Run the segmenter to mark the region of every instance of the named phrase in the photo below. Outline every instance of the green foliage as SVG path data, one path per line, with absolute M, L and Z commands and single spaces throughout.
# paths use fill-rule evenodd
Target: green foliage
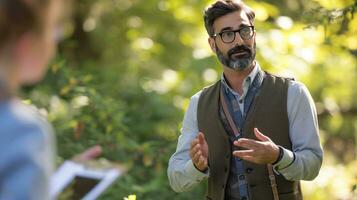
M 48 74 L 42 84 L 24 90 L 24 96 L 28 98 L 46 114 L 54 126 L 57 133 L 58 153 L 58 164 L 97 143 L 104 147 L 103 157 L 112 161 L 122 163 L 128 167 L 128 173 L 118 181 L 104 194 L 103 199 L 122 199 L 130 194 L 136 194 L 137 199 L 202 199 L 205 189 L 205 184 L 188 193 L 177 194 L 170 189 L 166 173 L 168 159 L 175 150 L 184 111 L 188 105 L 189 97 L 206 85 L 220 78 L 221 68 L 214 55 L 210 52 L 202 18 L 202 9 L 212 1 L 200 0 L 148 0 L 144 2 L 139 0 L 107 0 L 95 1 L 83 0 L 73 2 L 73 20 L 65 26 L 68 37 L 60 44 L 58 56 L 50 66 Z M 314 187 L 307 187 L 306 199 L 348 198 L 353 186 L 356 187 L 356 178 L 349 180 L 343 178 L 346 193 L 333 192 L 332 184 L 322 181 L 336 163 L 346 163 L 338 169 L 346 170 L 346 177 L 357 177 L 356 162 L 348 162 L 356 159 L 357 127 L 357 83 L 356 79 L 357 29 L 356 4 L 351 1 L 268 0 L 263 2 L 247 1 L 256 12 L 257 46 L 258 50 L 257 59 L 263 68 L 280 74 L 293 75 L 308 86 L 316 103 L 321 129 L 321 133 L 327 156 L 322 171 Z M 301 17 L 302 10 L 307 14 Z

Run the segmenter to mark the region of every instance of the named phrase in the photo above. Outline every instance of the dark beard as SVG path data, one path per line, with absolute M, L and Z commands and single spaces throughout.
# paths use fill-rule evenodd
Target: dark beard
M 246 45 L 235 46 L 234 48 L 230 49 L 227 53 L 227 57 L 223 55 L 223 54 L 217 47 L 216 53 L 219 60 L 222 64 L 232 69 L 237 71 L 241 71 L 245 69 L 250 66 L 253 62 L 255 58 L 256 52 L 256 43 L 254 43 L 254 47 L 255 48 L 251 49 Z M 245 54 L 235 58 L 232 55 L 239 52 L 245 52 Z

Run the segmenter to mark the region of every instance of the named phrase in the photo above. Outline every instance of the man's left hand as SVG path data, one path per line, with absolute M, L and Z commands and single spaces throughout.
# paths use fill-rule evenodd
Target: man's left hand
M 244 150 L 239 150 L 233 151 L 233 155 L 247 161 L 252 162 L 258 164 L 264 164 L 273 163 L 278 159 L 279 155 L 279 147 L 268 137 L 263 134 L 256 128 L 254 128 L 254 133 L 255 135 L 258 140 L 254 140 L 245 138 L 242 138 L 236 141 L 234 141 L 234 146 L 245 148 Z

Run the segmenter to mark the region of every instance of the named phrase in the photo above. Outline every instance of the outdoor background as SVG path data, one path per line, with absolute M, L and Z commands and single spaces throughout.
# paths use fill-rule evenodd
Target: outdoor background
M 121 199 L 135 193 L 137 200 L 185 200 L 202 199 L 205 192 L 205 183 L 190 192 L 179 194 L 172 191 L 169 186 L 166 171 L 169 158 L 175 150 L 184 112 L 188 105 L 190 97 L 203 87 L 218 80 L 222 70 L 214 55 L 210 52 L 202 17 L 203 9 L 213 1 L 201 0 L 73 0 L 71 19 L 64 20 L 65 39 L 60 43 L 57 58 L 50 64 L 46 79 L 41 83 L 33 87 L 24 88 L 23 96 L 28 102 L 37 106 L 53 125 L 57 133 L 58 152 L 57 165 L 76 154 L 93 145 L 100 144 L 105 149 L 101 158 L 126 165 L 130 171 L 121 178 L 103 195 L 102 199 Z M 292 76 L 307 85 L 316 103 L 319 119 L 321 140 L 325 151 L 325 158 L 319 175 L 313 182 L 303 182 L 303 192 L 306 200 L 342 199 L 346 200 L 357 199 L 357 89 L 357 3 L 353 0 L 271 0 L 259 1 L 245 0 L 256 12 L 255 27 L 257 34 L 257 59 L 264 70 L 279 74 Z

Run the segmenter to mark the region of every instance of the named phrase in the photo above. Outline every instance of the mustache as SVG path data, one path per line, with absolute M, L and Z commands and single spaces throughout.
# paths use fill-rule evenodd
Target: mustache
M 251 50 L 248 46 L 244 45 L 239 45 L 241 46 L 236 46 L 228 51 L 227 53 L 228 57 L 231 57 L 233 54 L 238 53 L 244 51 L 248 53 L 250 55 L 252 54 Z

